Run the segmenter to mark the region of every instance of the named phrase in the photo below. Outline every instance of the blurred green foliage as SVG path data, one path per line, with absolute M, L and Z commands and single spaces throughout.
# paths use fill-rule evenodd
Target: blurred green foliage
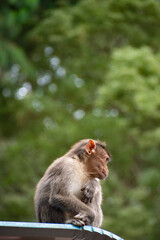
M 46 1 L 42 0 L 30 1 L 7 0 L 1 1 L 0 18 L 0 135 L 1 148 L 0 155 L 0 220 L 29 221 L 35 221 L 33 202 L 34 188 L 45 170 L 52 161 L 66 152 L 72 144 L 80 139 L 89 138 L 105 140 L 112 155 L 113 162 L 109 165 L 110 171 L 109 177 L 103 184 L 103 205 L 104 219 L 103 228 L 130 240 L 155 240 L 160 238 L 160 175 L 159 171 L 160 165 L 160 127 L 159 123 L 160 115 L 160 67 L 160 33 L 159 29 L 160 15 L 160 3 L 156 0 L 124 0 L 118 1 L 108 0 Z

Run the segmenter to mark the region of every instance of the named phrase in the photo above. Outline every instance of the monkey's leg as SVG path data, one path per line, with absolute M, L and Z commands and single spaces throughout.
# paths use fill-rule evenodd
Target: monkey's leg
M 103 215 L 102 211 L 101 206 L 98 202 L 97 200 L 97 196 L 95 196 L 90 204 L 90 201 L 87 205 L 93 209 L 95 216 L 94 221 L 90 224 L 95 227 L 100 227 L 102 225 L 103 219 Z
M 100 182 L 95 179 L 92 180 L 88 181 L 86 185 L 81 189 L 83 192 L 82 202 L 83 202 L 93 210 L 95 215 L 95 218 L 91 225 L 96 227 L 100 227 L 102 223 L 103 217 L 102 208 L 101 210 L 102 194 Z
M 41 202 L 38 207 L 38 211 L 37 216 L 38 222 L 49 223 L 65 223 L 65 217 L 64 212 L 60 209 L 54 207 L 50 205 L 48 199 L 46 200 Z
M 50 200 L 50 204 L 55 208 L 61 209 L 62 211 L 70 213 L 74 215 L 75 215 L 72 220 L 67 221 L 67 223 L 71 223 L 77 226 L 83 226 L 86 224 L 91 225 L 91 224 L 94 220 L 94 213 L 91 208 L 86 205 L 73 195 L 69 196 L 64 196 L 57 194 L 53 196 L 52 196 Z

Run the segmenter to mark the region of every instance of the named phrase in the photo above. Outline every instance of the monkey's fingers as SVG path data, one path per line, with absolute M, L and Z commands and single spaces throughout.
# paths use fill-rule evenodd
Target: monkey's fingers
M 73 226 L 81 227 L 85 225 L 85 224 L 82 220 L 78 219 L 71 219 L 69 220 L 65 223 L 71 224 L 75 225 Z
M 80 213 L 76 215 L 75 214 L 74 219 L 78 220 L 77 219 L 82 221 L 86 224 L 90 223 L 88 222 L 88 218 L 85 213 Z
M 80 213 L 76 215 L 75 215 L 73 219 L 67 221 L 67 223 L 70 223 L 76 226 L 81 227 L 87 224 L 89 225 L 89 220 L 85 213 Z

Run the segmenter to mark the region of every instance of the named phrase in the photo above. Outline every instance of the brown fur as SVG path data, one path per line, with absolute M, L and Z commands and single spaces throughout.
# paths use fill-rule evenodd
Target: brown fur
M 91 225 L 99 227 L 102 222 L 102 212 L 101 207 L 102 195 L 100 183 L 95 178 L 103 179 L 107 177 L 108 173 L 108 169 L 106 163 L 106 158 L 109 158 L 109 155 L 105 149 L 105 144 L 95 140 L 96 148 L 91 150 L 91 154 L 86 151 L 85 147 L 89 140 L 85 139 L 77 143 L 62 157 L 54 161 L 49 167 L 37 185 L 34 199 L 36 216 L 39 222 L 66 223 L 71 223 L 77 226 L 82 226 L 85 224 Z

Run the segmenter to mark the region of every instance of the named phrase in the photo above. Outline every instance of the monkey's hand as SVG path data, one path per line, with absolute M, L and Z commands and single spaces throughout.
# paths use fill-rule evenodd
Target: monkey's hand
M 75 225 L 76 226 L 81 227 L 87 224 L 89 224 L 89 221 L 87 217 L 84 213 L 80 213 L 76 215 L 75 215 L 73 219 L 68 220 L 66 223 Z
M 93 179 L 94 180 L 91 180 L 88 182 L 87 183 L 81 190 L 83 193 L 82 202 L 84 202 L 86 204 L 91 203 L 94 195 L 97 183 L 97 181 Z

